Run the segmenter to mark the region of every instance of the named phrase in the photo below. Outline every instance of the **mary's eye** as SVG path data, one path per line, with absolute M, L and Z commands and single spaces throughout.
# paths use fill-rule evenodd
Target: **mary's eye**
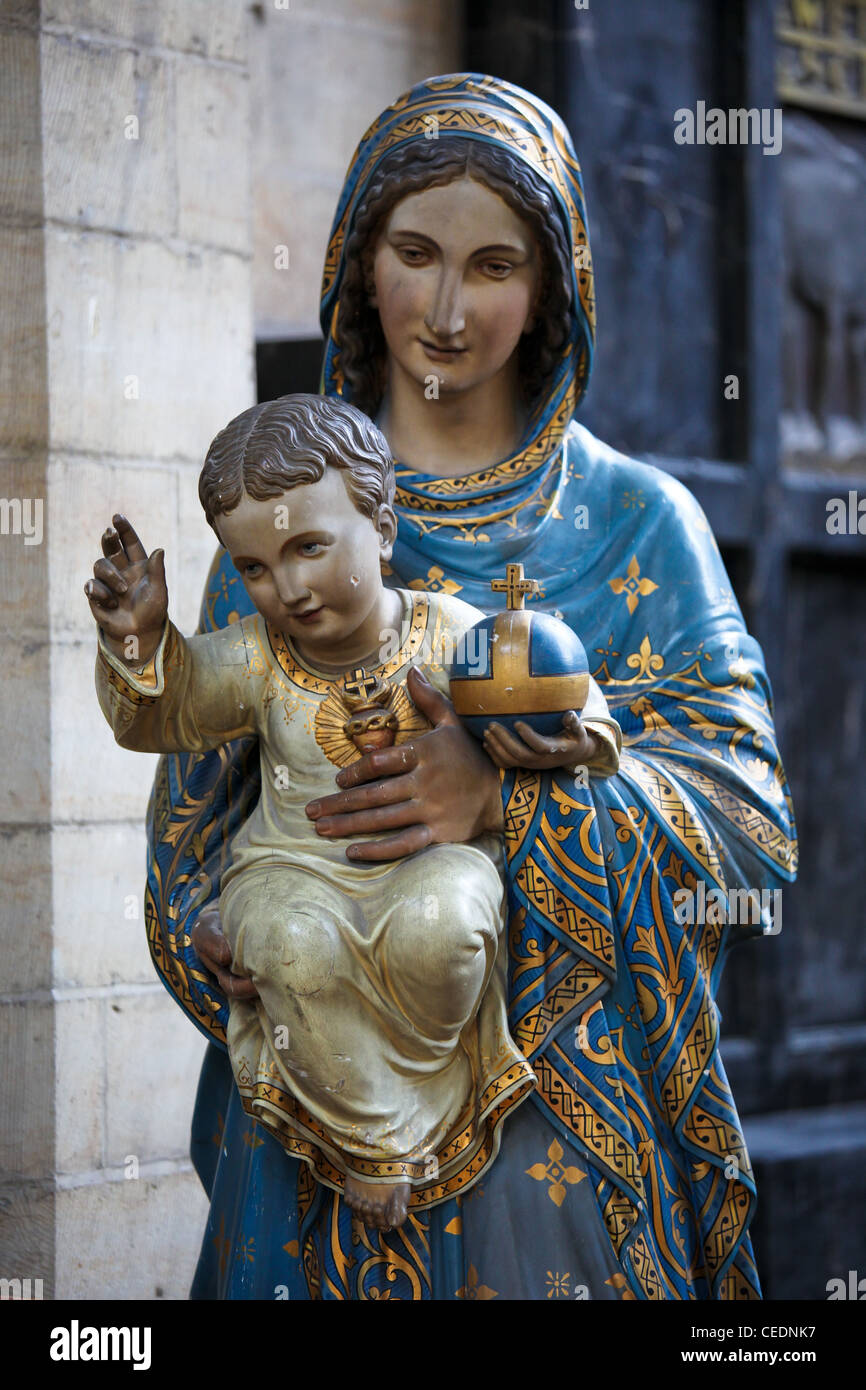
M 399 253 L 402 259 L 409 265 L 419 265 L 427 258 L 428 253 L 421 248 L 405 246 L 399 249 Z
M 481 263 L 481 268 L 492 274 L 496 278 L 505 279 L 513 268 L 510 263 L 497 261 L 489 261 Z
M 255 579 L 259 577 L 263 571 L 262 565 L 258 563 L 249 563 L 244 566 L 244 577 L 251 579 Z
M 323 548 L 322 544 L 318 542 L 308 542 L 302 544 L 300 547 L 301 553 L 308 556 L 319 553 Z

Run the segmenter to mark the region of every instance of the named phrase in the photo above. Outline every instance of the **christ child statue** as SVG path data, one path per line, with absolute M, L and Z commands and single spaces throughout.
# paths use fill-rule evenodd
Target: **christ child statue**
M 258 612 L 221 630 L 185 638 L 169 620 L 162 550 L 147 554 L 129 521 L 117 514 L 86 589 L 99 630 L 96 676 L 100 704 L 119 744 L 135 750 L 205 752 L 246 734 L 259 738 L 262 780 L 260 803 L 235 837 L 220 883 L 219 909 L 235 973 L 253 980 L 259 997 L 232 1000 L 226 1041 L 244 1109 L 344 1198 L 363 1222 L 382 1229 L 402 1225 L 410 1206 L 431 1206 L 476 1182 L 496 1156 L 503 1119 L 533 1088 L 535 1077 L 507 1026 L 503 837 L 489 832 L 465 844 L 431 844 L 396 860 L 351 862 L 342 845 L 318 833 L 309 803 L 332 791 L 335 773 L 372 749 L 400 745 L 432 727 L 409 698 L 407 676 L 424 658 L 431 683 L 448 694 L 442 658 L 482 614 L 452 595 L 386 588 L 381 577 L 396 535 L 393 462 L 386 439 L 365 415 L 339 398 L 292 394 L 242 412 L 211 443 L 198 485 L 205 514 L 240 575 Z

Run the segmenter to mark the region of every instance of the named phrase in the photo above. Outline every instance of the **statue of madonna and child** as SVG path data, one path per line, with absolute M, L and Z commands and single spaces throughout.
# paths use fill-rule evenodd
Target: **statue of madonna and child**
M 116 514 L 86 590 L 100 631 L 96 686 L 119 742 L 162 752 L 148 815 L 147 934 L 158 975 L 209 1041 L 193 1118 L 192 1158 L 211 1201 L 193 1299 L 759 1299 L 749 1228 L 756 1201 L 750 1162 L 720 1055 L 716 990 L 729 945 L 767 928 L 678 909 L 699 887 L 760 890 L 794 880 L 797 850 L 792 804 L 774 736 L 771 689 L 703 512 L 678 480 L 606 447 L 573 418 L 589 380 L 595 337 L 593 281 L 581 172 L 565 125 L 543 101 L 495 77 L 460 73 L 422 81 L 382 113 L 360 141 L 339 199 L 326 256 L 320 308 L 325 345 L 320 397 L 289 395 L 244 411 L 210 446 L 199 496 L 219 540 L 195 637 L 185 640 L 168 619 L 161 551 L 147 553 L 129 521 Z M 475 738 L 449 700 L 448 655 L 480 618 L 511 606 L 519 566 L 539 583 L 528 607 L 563 620 L 589 656 L 588 697 L 554 729 L 495 716 Z

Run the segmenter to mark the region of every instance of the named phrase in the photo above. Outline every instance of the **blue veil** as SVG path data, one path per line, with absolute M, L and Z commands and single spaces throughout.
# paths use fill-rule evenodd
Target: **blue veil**
M 232 836 L 258 796 L 257 744 L 249 739 L 204 756 L 168 755 L 160 762 L 149 812 L 148 935 L 156 970 L 183 1008 L 212 1041 L 202 1075 L 193 1133 L 193 1158 L 211 1197 L 211 1215 L 194 1292 L 200 1297 L 460 1298 L 496 1296 L 507 1241 L 518 1262 L 546 1268 L 550 1288 L 526 1289 L 525 1298 L 568 1293 L 569 1203 L 587 1201 L 616 1275 L 609 1281 L 620 1296 L 642 1299 L 744 1299 L 761 1297 L 749 1236 L 756 1195 L 748 1155 L 719 1052 L 716 987 L 731 942 L 773 928 L 765 905 L 760 921 L 742 921 L 745 892 L 775 890 L 795 877 L 797 850 L 792 805 L 774 734 L 771 691 L 758 644 L 748 635 L 708 522 L 691 494 L 676 479 L 609 449 L 573 419 L 591 371 L 595 326 L 592 272 L 580 170 L 566 128 L 548 106 L 511 84 L 480 74 L 454 74 L 421 82 L 389 107 L 365 134 L 350 164 L 329 240 L 322 289 L 323 391 L 352 398 L 341 367 L 340 298 L 352 225 L 383 159 L 395 148 L 431 137 L 476 140 L 506 149 L 548 183 L 572 254 L 571 332 L 514 455 L 468 477 L 442 480 L 397 463 L 399 532 L 388 583 L 453 593 L 491 613 L 503 604 L 488 585 L 514 559 L 542 584 L 541 606 L 564 617 L 585 642 L 591 668 L 624 732 L 620 770 L 607 780 L 513 770 L 503 782 L 509 897 L 509 1006 L 512 1033 L 535 1069 L 535 1152 L 519 1150 L 507 1123 L 496 1168 L 510 1183 L 500 1238 L 492 1187 L 453 1198 L 388 1234 L 359 1231 L 340 1201 L 242 1114 L 223 1051 L 227 1004 L 191 949 L 189 932 L 198 911 L 217 891 Z M 202 628 L 223 625 L 252 610 L 242 584 L 223 551 L 208 576 Z

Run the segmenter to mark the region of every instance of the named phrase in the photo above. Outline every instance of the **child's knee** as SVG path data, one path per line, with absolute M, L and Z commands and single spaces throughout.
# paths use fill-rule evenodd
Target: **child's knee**
M 299 907 L 287 907 L 281 910 L 268 909 L 254 915 L 244 923 L 242 935 L 242 969 L 253 979 L 260 991 L 269 986 L 299 995 L 308 995 L 320 991 L 333 975 L 338 934 L 335 919 L 322 908 L 312 912 Z

